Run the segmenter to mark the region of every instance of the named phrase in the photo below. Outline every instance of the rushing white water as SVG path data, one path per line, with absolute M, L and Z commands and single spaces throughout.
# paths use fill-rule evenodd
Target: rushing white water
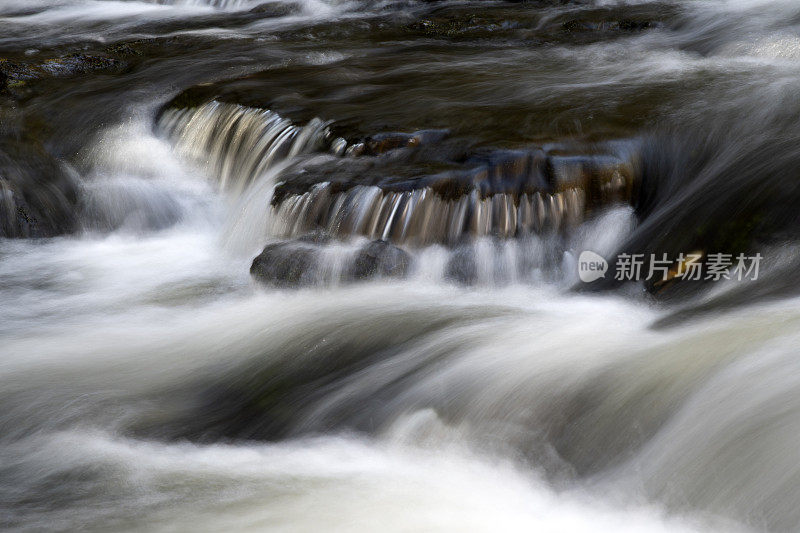
M 145 516 L 113 517 L 118 527 L 136 526 L 150 531 L 188 530 L 213 531 L 230 528 L 240 531 L 284 530 L 313 531 L 323 522 L 329 531 L 351 531 L 355 529 L 402 531 L 420 528 L 430 531 L 484 531 L 500 527 L 505 531 L 529 531 L 536 528 L 551 531 L 699 531 L 697 525 L 674 520 L 659 522 L 657 510 L 643 506 L 633 506 L 627 511 L 613 509 L 581 493 L 556 497 L 537 481 L 522 476 L 510 466 L 484 461 L 456 449 L 438 454 L 391 445 L 377 446 L 347 437 L 300 441 L 285 445 L 225 446 L 162 445 L 123 440 L 100 434 L 65 434 L 56 434 L 29 455 L 37 467 L 54 471 L 85 467 L 100 461 L 134 489 L 109 497 L 110 503 L 120 497 L 135 505 L 151 501 L 152 510 Z M 53 516 L 45 527 L 66 528 L 75 523 L 72 516 Z M 88 465 L 84 454 L 68 453 L 68 449 L 79 449 L 94 458 Z M 107 512 L 98 507 L 91 515 L 108 519 Z
M 683 394 L 712 379 L 719 362 L 736 358 L 735 324 L 718 324 L 708 334 L 696 329 L 658 334 L 646 328 L 659 315 L 641 304 L 610 298 L 568 296 L 549 284 L 516 283 L 492 290 L 492 264 L 498 257 L 489 243 L 487 279 L 472 291 L 441 283 L 436 247 L 419 252 L 417 273 L 410 281 L 293 292 L 261 291 L 247 278 L 247 260 L 227 253 L 219 226 L 178 211 L 178 222 L 158 233 L 121 230 L 41 243 L 6 242 L 0 266 L 4 316 L 0 371 L 8 432 L 2 453 L 3 500 L 48 498 L 51 509 L 31 522 L 22 506 L 5 518 L 34 529 L 45 523 L 58 529 L 85 527 L 161 530 L 180 529 L 308 530 L 323 522 L 333 531 L 360 528 L 485 531 L 499 526 L 506 530 L 621 531 L 690 531 L 732 527 L 712 518 L 663 518 L 663 511 L 625 489 L 640 467 L 615 469 L 589 484 L 575 483 L 561 453 L 578 453 L 569 462 L 580 463 L 580 446 L 621 446 L 614 436 L 640 424 L 651 424 L 679 406 Z M 164 419 L 165 427 L 180 428 L 181 411 L 193 403 L 183 384 L 190 375 L 199 393 L 219 379 L 232 380 L 252 364 L 273 366 L 308 357 L 309 371 L 329 357 L 322 346 L 303 355 L 304 346 L 322 341 L 335 356 L 354 338 L 388 355 L 329 388 L 327 395 L 297 407 L 296 430 L 316 432 L 346 412 L 358 428 L 368 419 L 372 438 L 344 432 L 320 438 L 290 440 L 277 444 L 189 444 L 127 437 L 126 428 Z M 116 149 L 95 151 L 96 174 L 125 175 L 188 206 L 197 190 L 182 184 L 193 172 L 178 172 L 182 159 L 162 151 L 158 165 L 143 164 L 138 149 L 162 150 L 162 144 L 135 125 L 109 131 L 99 144 Z M 571 423 L 589 427 L 571 449 L 559 450 L 541 429 L 557 423 L 560 411 L 586 393 L 595 395 L 590 421 L 578 418 Z M 576 234 L 573 246 L 610 250 L 625 232 L 627 214 L 613 214 Z M 149 209 L 162 210 L 151 198 L 130 205 L 128 187 L 104 185 L 99 177 L 94 193 L 111 214 L 124 204 L 147 220 Z M 366 402 L 381 389 L 394 390 L 390 399 L 365 410 L 353 409 L 352 402 Z M 594 488 L 608 477 L 622 476 L 609 500 Z M 95 495 L 89 507 L 73 508 L 73 492 Z M 544 476 L 560 478 L 567 492 L 555 492 Z M 631 421 L 616 420 L 614 413 L 629 404 Z M 707 352 L 693 366 L 686 363 L 698 352 Z M 231 206 L 219 196 L 210 203 Z M 205 195 L 226 194 L 207 187 Z
M 795 348 L 800 340 L 800 299 L 791 296 L 715 309 L 669 328 L 659 327 L 676 309 L 654 301 L 638 287 L 595 294 L 576 292 L 576 256 L 585 249 L 608 255 L 640 229 L 631 207 L 618 204 L 588 207 L 584 189 L 570 187 L 543 193 L 438 196 L 430 186 L 407 190 L 363 184 L 340 190 L 329 180 L 270 204 L 288 166 L 312 157 L 354 162 L 323 120 L 295 123 L 275 112 L 216 102 L 181 110 L 152 111 L 176 91 L 167 82 L 150 95 L 152 66 L 146 61 L 134 68 L 122 113 L 131 117 L 91 132 L 73 157 L 81 171 L 77 233 L 45 240 L 0 239 L 0 527 L 23 531 L 511 531 L 794 531 L 800 524 L 797 487 L 800 482 L 800 370 Z M 663 104 L 681 117 L 740 106 L 751 122 L 768 118 L 772 100 L 789 106 L 797 80 L 797 3 L 732 1 L 668 2 L 683 9 L 682 25 L 584 47 L 548 45 L 543 53 L 554 63 L 591 65 L 591 75 L 547 70 L 485 90 L 500 98 L 532 99 L 552 106 L 597 95 L 633 95 L 650 83 L 694 87 L 700 78 L 731 75 L 685 104 Z M 57 2 L 8 2 L 0 7 L 0 24 L 14 28 L 1 42 L 32 43 L 40 29 L 53 42 L 99 36 L 106 28 L 137 37 L 161 31 L 136 24 L 208 18 L 212 34 L 225 16 L 240 15 L 261 2 L 229 1 L 122 2 L 65 0 Z M 322 227 L 334 240 L 306 243 L 319 252 L 309 285 L 287 290 L 259 285 L 247 272 L 263 245 L 295 239 Z M 381 238 L 405 247 L 412 262 L 405 278 L 353 282 L 344 275 L 363 244 Z M 310 38 L 276 55 L 281 62 L 320 65 L 366 52 L 351 41 L 340 51 L 310 51 Z M 386 88 L 377 82 L 334 93 L 344 109 Z M 308 18 L 334 17 L 350 7 L 335 3 L 305 4 Z M 87 78 L 70 87 L 53 106 L 102 90 Z M 485 64 L 519 61 L 515 54 L 486 47 Z M 448 98 L 469 97 L 446 86 L 430 102 L 431 114 Z M 577 12 L 589 5 L 542 8 L 542 25 L 565 9 Z M 723 183 L 734 188 L 753 168 L 741 164 Z M 779 242 L 774 249 L 790 268 L 797 249 Z M 614 195 L 632 185 L 618 175 L 606 183 Z M 664 215 L 651 225 L 656 236 L 674 229 Z M 739 289 L 733 281 L 715 286 L 714 298 Z M 791 284 L 794 277 L 764 268 L 771 280 Z M 736 144 L 720 147 L 719 161 L 744 149 Z M 597 2 L 598 6 L 647 6 L 648 2 Z M 219 65 L 224 49 L 200 46 Z M 427 40 L 414 52 L 424 56 L 437 46 Z M 343 79 L 358 76 L 358 67 L 335 72 Z M 230 32 L 258 34 L 257 23 Z M 269 36 L 258 35 L 257 47 L 268 48 Z M 748 183 L 755 198 L 764 182 Z
M 160 120 L 160 126 L 168 137 L 173 138 L 178 149 L 184 157 L 204 166 L 207 173 L 219 179 L 220 186 L 241 193 L 251 182 L 260 177 L 271 167 L 287 159 L 322 148 L 326 135 L 326 125 L 321 119 L 314 119 L 303 127 L 294 126 L 291 122 L 268 110 L 260 110 L 234 105 L 212 102 L 196 108 L 181 110 L 168 110 Z
M 258 34 L 266 29 L 273 29 L 304 21 L 332 19 L 345 13 L 354 6 L 345 2 L 322 0 L 303 0 L 284 2 L 277 0 L 6 0 L 0 4 L 0 26 L 4 30 L 0 38 L 0 45 L 16 47 L 23 45 L 33 52 L 77 40 L 108 42 L 133 36 L 147 38 L 170 33 L 173 27 L 177 34 L 208 33 L 229 38 L 243 38 Z M 282 16 L 260 19 L 257 12 L 250 27 L 238 30 L 228 30 L 214 25 L 204 30 L 184 30 L 180 28 L 181 21 L 243 13 L 260 7 L 268 10 L 273 6 L 279 14 L 285 8 Z
M 66 530 L 90 523 L 140 528 L 283 528 L 302 531 L 323 521 L 335 530 L 362 527 L 484 530 L 494 524 L 516 531 L 538 526 L 563 531 L 708 529 L 708 521 L 662 520 L 659 509 L 626 500 L 626 486 L 672 484 L 675 475 L 693 479 L 704 470 L 703 459 L 658 475 L 639 477 L 642 470 L 658 469 L 657 453 L 676 453 L 674 439 L 709 426 L 701 421 L 676 419 L 677 429 L 668 425 L 632 465 L 610 470 L 617 498 L 601 498 L 591 485 L 556 495 L 534 470 L 507 463 L 507 447 L 522 446 L 540 464 L 561 472 L 565 465 L 536 428 L 556 424 L 570 403 L 589 393 L 588 419 L 576 418 L 574 462 L 583 447 L 621 446 L 618 435 L 643 429 L 681 406 L 688 392 L 698 388 L 697 400 L 686 400 L 686 413 L 727 374 L 724 362 L 738 359 L 773 330 L 794 331 L 797 305 L 773 311 L 783 322 L 743 317 L 671 333 L 651 333 L 646 326 L 659 314 L 642 306 L 606 298 L 572 297 L 524 285 L 495 290 L 466 291 L 430 283 L 370 284 L 327 291 L 263 292 L 251 289 L 242 265 L 225 258 L 214 239 L 178 231 L 145 238 L 105 237 L 98 241 L 55 242 L 36 253 L 25 246 L 4 259 L 5 266 L 20 253 L 33 263 L 23 282 L 47 281 L 51 287 L 4 289 L 4 304 L 21 311 L 7 316 L 0 371 L 7 422 L 22 439 L 4 448 L 3 473 L 21 495 L 39 494 L 54 476 L 67 480 L 84 471 L 96 472 L 88 479 L 65 482 L 48 498 L 61 504 L 39 518 Z M 273 365 L 300 357 L 304 346 L 322 339 L 337 352 L 355 337 L 395 354 L 336 386 L 320 402 L 301 409 L 298 424 L 322 428 L 338 410 L 372 418 L 379 431 L 373 439 L 346 436 L 278 444 L 195 445 L 132 439 L 116 434 L 129 424 L 162 418 L 182 403 L 180 394 L 154 405 L 152 401 L 191 377 L 201 383 L 248 368 L 247 360 Z M 349 402 L 411 377 L 380 410 L 353 410 Z M 69 492 L 98 493 L 91 509 L 74 510 Z M 715 409 L 737 412 L 735 396 Z M 446 319 L 433 330 L 419 322 Z M 770 480 L 751 479 L 755 492 Z M 209 288 L 227 285 L 231 288 L 216 296 Z M 431 358 L 431 371 L 414 370 Z M 399 328 L 409 336 L 406 342 L 396 336 Z M 775 374 L 765 373 L 766 387 Z

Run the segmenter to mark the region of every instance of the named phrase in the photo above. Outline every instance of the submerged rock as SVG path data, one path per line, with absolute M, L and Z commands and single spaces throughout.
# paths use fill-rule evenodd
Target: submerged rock
M 341 281 L 348 282 L 361 281 L 378 278 L 396 278 L 403 277 L 407 274 L 411 261 L 410 255 L 400 248 L 385 241 L 378 240 L 370 242 L 354 251 L 343 249 L 329 253 L 330 238 L 322 232 L 314 232 L 296 240 L 270 243 L 252 262 L 250 272 L 255 279 L 266 284 L 279 287 L 297 287 Z
M 316 275 L 319 269 L 318 252 L 317 246 L 313 243 L 298 241 L 287 241 L 267 245 L 263 250 L 253 261 L 250 268 L 250 274 L 260 282 L 281 287 L 297 287 L 311 284 L 315 281 Z
M 109 73 L 120 72 L 128 66 L 126 62 L 117 58 L 99 54 L 72 53 L 67 55 L 51 58 L 31 60 L 10 60 L 6 58 L 0 58 L 0 88 L 16 96 L 23 96 L 23 91 L 29 83 L 37 80 L 78 76 L 93 73 Z
M 377 277 L 404 277 L 408 271 L 411 261 L 410 255 L 400 248 L 384 240 L 375 240 L 364 246 L 357 254 L 349 275 L 356 280 L 362 280 Z
M 453 253 L 447 263 L 445 270 L 445 278 L 450 281 L 460 284 L 469 285 L 476 283 L 478 276 L 478 272 L 477 261 L 473 250 L 466 246 L 461 246 Z
M 410 148 L 437 143 L 446 138 L 449 132 L 446 130 L 423 130 L 412 133 L 402 133 L 398 132 L 377 134 L 369 137 L 365 142 L 365 146 L 369 154 L 374 155 L 379 155 L 392 150 L 402 148 Z
M 73 231 L 76 225 L 75 208 L 77 200 L 77 185 L 75 179 L 65 165 L 51 156 L 40 146 L 30 140 L 23 142 L 6 139 L 0 141 L 0 237 L 24 238 L 33 237 L 49 237 Z
M 302 10 L 300 4 L 275 2 L 266 3 L 260 4 L 250 10 L 249 13 L 256 15 L 261 19 L 276 18 L 299 14 Z

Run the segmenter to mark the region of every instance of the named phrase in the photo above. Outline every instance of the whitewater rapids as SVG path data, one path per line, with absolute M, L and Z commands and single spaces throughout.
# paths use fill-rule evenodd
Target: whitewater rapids
M 797 84 L 799 8 L 794 1 L 602 1 L 530 6 L 532 19 L 509 23 L 502 19 L 522 6 L 491 3 L 502 20 L 462 17 L 470 2 L 442 2 L 441 10 L 455 9 L 452 27 L 437 21 L 440 6 L 411 2 L 205 0 L 145 1 L 74 0 L 13 2 L 0 6 L 0 46 L 19 64 L 40 59 L 46 67 L 78 50 L 97 50 L 126 63 L 116 71 L 49 79 L 14 79 L 0 99 L 0 134 L 30 142 L 13 127 L 50 130 L 42 142 L 77 189 L 73 231 L 46 238 L 0 238 L 0 527 L 12 531 L 539 531 L 570 532 L 796 531 L 800 526 L 800 299 L 796 295 L 797 234 L 790 223 L 768 249 L 763 281 L 749 294 L 734 282 L 720 283 L 684 308 L 655 300 L 638 285 L 587 293 L 577 290 L 576 256 L 585 249 L 609 255 L 626 243 L 655 242 L 670 232 L 690 234 L 703 207 L 730 209 L 741 189 L 757 200 L 771 177 L 785 178 L 774 213 L 780 222 L 795 212 L 792 172 L 800 167 Z M 452 166 L 500 149 L 514 151 L 544 139 L 563 157 L 552 137 L 578 137 L 595 152 L 635 169 L 646 126 L 682 132 L 660 155 L 669 163 L 695 135 L 707 140 L 691 197 L 668 197 L 685 183 L 661 183 L 651 217 L 642 225 L 628 199 L 589 209 L 579 187 L 540 196 L 498 193 L 496 205 L 474 191 L 446 203 L 413 189 L 384 192 L 380 181 L 326 196 L 330 181 L 272 202 L 296 163 L 338 164 L 361 180 L 359 156 L 345 151 L 384 126 L 407 133 L 450 127 Z M 341 230 L 319 255 L 317 276 L 298 289 L 263 286 L 248 275 L 253 258 L 269 243 L 302 236 L 319 217 L 300 218 L 324 203 L 331 233 Z M 409 236 L 410 272 L 403 278 L 350 282 L 343 276 L 357 249 L 375 237 Z M 246 96 L 256 104 L 203 102 L 189 110 L 168 107 L 183 90 L 231 80 L 240 83 L 225 95 Z M 646 27 L 619 23 L 599 38 L 568 18 L 619 10 L 659 19 Z M 449 262 L 463 254 L 474 261 L 474 279 L 461 284 L 448 275 Z M 398 174 L 413 164 L 393 152 L 379 161 Z M 742 129 L 721 126 L 704 137 L 700 126 L 724 116 Z M 497 45 L 483 31 L 509 31 Z M 615 194 L 631 184 L 615 173 Z M 480 231 L 466 232 L 469 209 Z M 107 48 L 124 39 L 134 52 Z M 673 215 L 691 205 L 681 227 Z M 431 224 L 429 213 L 446 210 L 446 216 Z M 350 216 L 359 224 L 334 226 Z
M 751 461 L 725 471 L 723 451 L 744 458 L 750 446 L 779 445 L 791 438 L 790 379 L 786 347 L 795 343 L 800 302 L 790 301 L 661 332 L 649 327 L 664 313 L 642 301 L 621 296 L 584 296 L 567 293 L 570 279 L 546 283 L 485 282 L 468 289 L 442 282 L 435 250 L 422 253 L 419 268 L 408 281 L 265 292 L 246 275 L 250 255 L 230 239 L 230 225 L 248 214 L 209 185 L 194 181 L 168 143 L 134 125 L 108 132 L 103 144 L 114 142 L 113 158 L 101 162 L 121 174 L 170 171 L 169 177 L 130 178 L 123 189 L 94 182 L 95 193 L 123 202 L 144 190 L 168 209 L 192 212 L 171 228 L 153 234 L 135 217 L 114 233 L 90 231 L 79 238 L 5 242 L 0 268 L 4 314 L 0 352 L 0 397 L 3 403 L 2 500 L 16 502 L 5 518 L 11 528 L 191 530 L 313 530 L 322 522 L 330 529 L 439 530 L 668 531 L 742 528 L 723 516 L 782 508 L 786 520 L 795 520 L 789 487 L 799 474 L 796 448 L 784 448 L 769 471 Z M 294 414 L 280 429 L 281 441 L 270 444 L 213 437 L 230 434 L 250 398 L 234 396 L 233 411 L 214 412 L 198 396 L 249 387 L 248 377 L 265 373 L 297 383 L 305 393 L 285 398 Z M 631 228 L 629 211 L 621 207 L 583 231 L 583 238 L 597 246 L 603 234 L 609 249 Z M 787 495 L 763 492 L 781 474 Z M 258 437 L 258 421 L 241 420 L 249 433 Z M 143 149 L 160 157 L 149 165 L 139 157 Z M 497 263 L 489 250 L 484 268 L 490 273 Z M 689 491 L 698 494 L 688 507 L 682 496 Z M 722 498 L 729 486 L 737 486 L 736 497 Z M 736 394 L 743 385 L 756 394 Z

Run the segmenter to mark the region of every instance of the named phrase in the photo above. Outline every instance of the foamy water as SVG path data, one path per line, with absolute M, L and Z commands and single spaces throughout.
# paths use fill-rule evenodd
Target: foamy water
M 465 56 L 445 62 L 430 36 L 417 51 L 420 62 L 367 76 L 375 49 L 414 39 L 405 18 L 421 5 L 303 2 L 295 13 L 225 25 L 264 2 L 191 0 L 170 2 L 64 0 L 57 2 L 8 2 L 0 7 L 1 44 L 17 49 L 129 38 L 182 36 L 202 41 L 183 57 L 137 62 L 125 83 L 76 78 L 58 101 L 37 94 L 23 104 L 44 117 L 74 100 L 94 128 L 60 154 L 79 173 L 78 229 L 71 236 L 0 241 L 0 523 L 15 530 L 216 531 L 786 531 L 798 528 L 800 398 L 796 358 L 800 302 L 795 296 L 734 303 L 703 313 L 657 301 L 638 286 L 592 294 L 577 291 L 576 257 L 586 248 L 608 256 L 624 243 L 661 238 L 681 207 L 700 212 L 718 196 L 700 194 L 722 174 L 719 198 L 740 187 L 759 192 L 761 166 L 729 163 L 747 150 L 793 143 L 792 131 L 774 117 L 795 103 L 798 7 L 792 2 L 666 2 L 683 10 L 682 24 L 583 46 L 557 43 L 542 51 L 487 49 L 480 55 L 456 39 L 447 45 Z M 643 224 L 623 201 L 594 209 L 565 196 L 531 197 L 465 195 L 445 203 L 414 191 L 384 192 L 382 180 L 318 199 L 331 180 L 273 205 L 274 192 L 297 163 L 358 160 L 340 148 L 359 143 L 328 130 L 342 122 L 350 129 L 396 120 L 393 105 L 429 101 L 430 115 L 457 118 L 458 102 L 471 109 L 499 102 L 557 107 L 550 123 L 571 134 L 595 127 L 591 110 L 625 119 L 647 106 L 630 104 L 642 91 L 652 96 L 659 121 L 698 124 L 712 111 L 744 113 L 752 124 L 769 124 L 786 137 L 723 145 L 689 188 Z M 342 86 L 262 97 L 264 109 L 215 101 L 187 110 L 158 110 L 184 86 L 270 69 L 293 68 L 312 87 L 304 67 L 333 68 L 332 78 L 359 81 L 352 95 Z M 320 246 L 316 276 L 297 290 L 258 284 L 247 271 L 264 245 L 300 237 L 324 219 L 335 239 Z M 411 261 L 407 277 L 351 283 L 345 274 L 363 244 L 381 236 L 405 245 Z M 345 29 L 345 20 L 370 21 L 388 11 L 405 23 L 378 46 Z M 787 283 L 795 251 L 789 231 L 765 269 L 766 283 Z M 109 119 L 90 102 L 105 91 L 126 91 Z M 624 146 L 614 156 L 635 168 L 639 137 L 597 146 Z M 474 280 L 454 280 L 448 266 L 459 256 L 472 260 Z M 341 50 L 311 50 L 318 35 L 343 31 Z M 318 104 L 322 111 L 300 121 L 266 109 L 275 102 L 291 112 Z M 270 38 L 271 28 L 312 28 L 288 44 Z M 732 283 L 717 286 L 700 303 L 737 295 L 742 288 Z M 477 74 L 432 89 L 426 82 L 471 70 Z M 483 124 L 456 124 L 453 135 L 481 130 Z M 789 157 L 776 161 L 773 175 L 792 167 Z M 69 131 L 70 121 L 51 118 L 55 131 Z M 629 9 L 649 2 L 596 2 Z M 540 25 L 562 11 L 542 7 Z M 210 62 L 191 73 L 192 62 L 205 53 Z M 403 76 L 411 80 L 407 89 L 393 85 Z

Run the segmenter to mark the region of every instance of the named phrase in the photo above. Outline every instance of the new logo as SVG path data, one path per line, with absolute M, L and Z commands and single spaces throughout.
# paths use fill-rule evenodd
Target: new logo
M 588 283 L 592 282 L 604 277 L 608 269 L 608 263 L 603 257 L 596 253 L 591 251 L 583 251 L 580 255 L 578 261 L 578 273 L 581 281 Z

